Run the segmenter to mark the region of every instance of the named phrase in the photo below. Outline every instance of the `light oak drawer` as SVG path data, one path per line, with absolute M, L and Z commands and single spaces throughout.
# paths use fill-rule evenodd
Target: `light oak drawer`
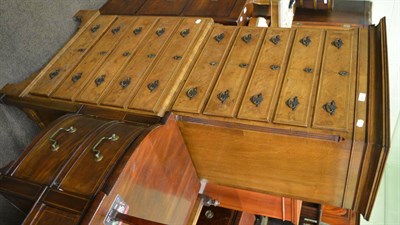
M 292 42 L 293 34 L 292 30 L 286 29 L 277 29 L 269 28 L 265 38 L 254 70 L 245 94 L 238 114 L 238 118 L 244 119 L 264 121 L 271 121 L 272 114 L 280 88 L 287 64 L 288 53 L 289 53 Z
M 310 113 L 317 84 L 320 68 L 322 53 L 322 47 L 324 42 L 325 32 L 322 30 L 306 29 L 298 29 L 296 33 L 287 69 L 282 88 L 279 98 L 276 111 L 273 122 L 276 123 L 308 127 L 310 122 Z
M 250 76 L 255 63 L 256 58 L 265 33 L 265 29 L 256 28 L 242 27 L 240 30 L 224 66 L 220 74 L 220 76 L 215 86 L 203 114 L 228 117 L 234 117 L 235 114 L 239 106 L 242 94 Z
M 324 48 L 324 56 L 321 69 L 321 74 L 318 89 L 313 122 L 313 127 L 327 129 L 347 131 L 352 128 L 354 111 L 354 104 L 357 70 L 358 35 L 356 30 L 348 31 L 327 31 L 327 34 Z
M 95 82 L 96 77 L 95 79 L 94 75 L 97 70 L 109 56 L 116 45 L 123 35 L 128 29 L 134 20 L 134 17 L 118 17 L 116 21 L 112 25 L 105 33 L 99 41 L 93 47 L 74 70 L 68 75 L 66 80 L 55 92 L 51 97 L 58 98 L 68 100 L 75 100 L 76 96 L 82 89 L 87 82 Z
M 103 97 L 100 104 L 118 107 L 122 108 L 122 107 L 126 108 L 131 101 L 133 96 L 146 76 L 148 72 L 158 59 L 166 45 L 166 44 L 182 20 L 179 18 L 165 17 L 157 20 L 156 24 L 152 28 L 148 27 L 149 31 L 142 43 L 143 47 L 135 54 L 127 65 L 120 74 L 119 78 L 112 83 L 107 93 Z M 143 27 L 143 33 L 147 27 Z M 123 82 L 124 83 L 129 85 L 122 86 Z
M 30 90 L 30 94 L 41 95 L 49 96 L 58 86 L 70 73 L 81 60 L 90 49 L 103 34 L 103 33 L 107 31 L 111 24 L 115 21 L 116 17 L 114 16 L 99 16 L 92 22 L 82 34 L 78 36 L 75 40 L 60 56 L 55 56 L 59 58 L 45 71 L 41 72 L 42 76 L 38 79 L 34 87 Z
M 178 97 L 173 107 L 173 110 L 178 111 L 197 113 L 200 113 L 218 76 L 225 61 L 237 33 L 238 27 L 232 27 L 216 26 L 209 37 L 198 59 Z

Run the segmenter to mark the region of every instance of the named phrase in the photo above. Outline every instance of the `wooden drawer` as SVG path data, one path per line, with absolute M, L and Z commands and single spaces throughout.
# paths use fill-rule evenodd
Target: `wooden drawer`
M 182 19 L 169 17 L 164 17 L 157 20 L 156 24 L 152 28 L 148 27 L 149 31 L 142 43 L 143 46 L 138 51 L 132 58 L 128 64 L 120 74 L 119 78 L 112 83 L 108 91 L 103 97 L 101 104 L 113 106 L 122 108 L 122 107 L 126 108 L 131 101 L 133 96 L 136 92 L 143 80 L 146 77 L 147 73 L 158 59 L 171 36 L 174 32 L 179 24 L 181 23 Z M 165 32 L 161 35 L 157 35 L 157 32 L 162 30 Z M 122 82 L 129 83 L 125 87 L 121 86 Z M 147 27 L 143 27 L 143 34 L 146 28 Z
M 278 92 L 281 86 L 282 78 L 284 76 L 288 55 L 292 41 L 292 37 L 293 33 L 292 30 L 286 29 L 277 29 L 269 28 L 258 58 L 257 62 L 245 94 L 238 114 L 238 118 L 244 119 L 264 121 L 270 121 L 271 119 L 273 110 L 276 103 Z
M 50 185 L 52 181 L 69 158 L 75 154 L 77 148 L 90 133 L 96 130 L 106 122 L 104 121 L 88 117 L 72 116 L 57 124 L 51 129 L 35 144 L 26 150 L 26 155 L 19 161 L 17 166 L 12 174 L 13 176 L 40 184 L 46 184 Z
M 126 33 L 108 58 L 94 74 L 91 78 L 91 82 L 87 83 L 76 99 L 78 101 L 93 103 L 98 103 L 98 102 L 102 95 L 109 85 L 111 83 L 116 79 L 119 73 L 136 52 L 146 34 L 154 24 L 156 22 L 156 18 L 152 17 L 140 17 L 130 26 L 126 29 Z M 134 32 L 137 29 L 141 29 L 140 33 Z M 145 28 L 143 31 L 143 27 Z
M 321 75 L 318 89 L 313 122 L 313 127 L 327 129 L 347 131 L 353 127 L 354 104 L 357 70 L 358 36 L 355 29 L 348 31 L 327 31 L 326 39 L 325 43 L 324 56 L 321 69 Z
M 69 100 L 75 100 L 76 96 L 82 89 L 86 83 L 91 82 L 95 83 L 97 77 L 94 77 L 97 70 L 109 56 L 119 41 L 124 35 L 125 32 L 132 30 L 131 25 L 134 21 L 134 17 L 125 17 L 123 16 L 118 18 L 106 32 L 75 69 L 70 73 L 65 81 L 55 92 L 51 97 L 58 98 Z
M 209 37 L 198 59 L 178 97 L 174 105 L 173 110 L 187 112 L 200 113 L 219 74 L 235 38 L 237 33 L 238 28 L 232 27 L 216 26 Z
M 235 114 L 239 106 L 242 94 L 250 76 L 255 63 L 256 58 L 265 33 L 265 29 L 256 28 L 242 27 L 239 32 L 225 64 L 223 68 L 205 109 L 203 114 L 230 117 L 234 117 Z
M 175 95 L 175 91 L 181 84 L 182 80 L 186 74 L 189 67 L 193 60 L 195 55 L 212 25 L 212 20 L 204 18 L 200 19 L 192 18 L 185 18 L 180 25 L 168 44 L 168 45 L 159 59 L 150 72 L 148 76 L 140 87 L 138 92 L 129 106 L 129 108 L 149 111 L 154 113 L 161 114 L 166 111 L 166 107 L 172 105 L 171 98 Z
M 31 94 L 49 96 L 57 87 L 70 73 L 75 67 L 79 63 L 80 63 L 85 54 L 108 29 L 113 22 L 115 21 L 116 17 L 114 16 L 99 16 L 79 35 L 74 36 L 71 40 L 67 45 L 68 47 L 60 54 L 56 56 L 57 58 L 53 64 L 48 64 L 45 69 L 43 69 L 38 77 L 38 79 L 35 83 L 33 88 L 30 91 Z
M 91 138 L 87 145 L 81 147 L 82 155 L 70 165 L 70 169 L 60 176 L 56 182 L 62 190 L 87 196 L 93 195 L 115 165 L 117 161 L 131 143 L 140 135 L 144 128 L 122 123 L 115 123 L 98 133 L 95 137 Z
M 310 116 L 310 112 L 313 105 L 312 100 L 315 94 L 320 68 L 322 49 L 325 33 L 323 30 L 303 29 L 298 29 L 296 33 L 287 69 L 273 122 L 276 123 L 286 124 L 306 127 L 309 126 Z

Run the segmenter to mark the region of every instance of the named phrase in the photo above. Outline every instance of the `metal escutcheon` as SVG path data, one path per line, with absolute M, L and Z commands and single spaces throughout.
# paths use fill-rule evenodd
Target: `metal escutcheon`
M 306 69 L 305 67 L 303 71 L 307 73 L 312 73 L 313 71 L 313 69 L 308 67 L 306 67 Z
M 112 30 L 112 34 L 116 34 L 120 31 L 121 27 L 119 26 L 113 29 Z
M 182 37 L 186 37 L 188 34 L 189 36 L 190 30 L 191 29 L 185 29 L 181 31 L 180 34 Z
M 182 59 L 182 56 L 176 55 L 172 58 L 175 60 L 179 60 Z
M 334 100 L 331 100 L 331 101 L 323 105 L 324 110 L 330 114 L 331 115 L 333 115 L 335 112 L 337 108 L 336 104 Z
M 247 68 L 249 65 L 250 64 L 244 63 L 240 63 L 239 66 L 241 68 Z
M 300 103 L 298 100 L 298 97 L 296 96 L 292 98 L 290 98 L 286 101 L 286 105 L 291 109 L 293 110 L 291 111 L 294 111 Z
M 272 65 L 271 64 L 270 69 L 276 71 L 274 70 L 279 70 L 280 68 L 280 66 L 276 65 Z
M 246 43 L 250 42 L 252 38 L 252 35 L 251 34 L 247 34 L 247 35 L 242 36 L 242 40 Z
M 270 41 L 275 45 L 278 45 L 281 40 L 280 37 L 280 35 L 276 35 L 271 38 L 270 37 Z
M 303 38 L 299 41 L 303 44 L 303 45 L 307 47 L 311 44 L 311 40 L 309 36 L 307 36 Z
M 217 35 L 213 38 L 218 42 L 218 43 L 223 40 L 225 36 L 224 33 L 221 33 Z
M 94 157 L 96 162 L 100 162 L 103 158 L 103 154 L 102 156 L 100 149 L 99 151 L 97 148 L 101 143 L 104 140 L 117 141 L 119 138 L 119 136 L 115 134 L 113 134 L 109 137 L 102 137 L 95 145 L 92 150 L 92 152 L 96 153 L 94 155 Z
M 345 76 L 349 75 L 349 72 L 345 71 L 340 71 L 338 74 L 341 76 Z
M 198 94 L 198 89 L 199 88 L 196 87 L 188 89 L 188 91 L 186 93 L 187 96 L 190 100 Z
M 120 85 L 122 88 L 123 89 L 124 89 L 129 86 L 129 85 L 131 82 L 131 77 L 129 77 L 125 79 L 120 81 Z
M 229 90 L 224 90 L 226 91 L 220 92 L 217 96 L 217 97 L 221 102 L 223 105 L 225 102 L 229 97 Z
M 138 28 L 134 29 L 133 33 L 135 34 L 133 35 L 137 35 L 140 34 L 143 28 L 141 27 L 136 27 Z
M 82 75 L 82 73 L 78 73 L 74 75 L 71 79 L 72 82 L 75 83 L 79 80 L 81 79 Z
M 149 92 L 153 92 L 159 85 L 159 80 L 156 80 L 152 82 L 147 85 L 147 88 L 151 91 Z
M 160 36 L 165 33 L 165 28 L 161 28 L 157 30 L 156 33 L 157 36 Z
M 339 38 L 340 39 L 336 39 L 332 42 L 332 46 L 333 45 L 339 49 L 343 46 L 344 42 Z
M 97 31 L 100 27 L 100 25 L 98 24 L 94 26 L 91 28 L 91 30 L 93 33 Z
M 60 70 L 61 69 L 57 69 L 55 70 L 49 74 L 50 79 L 53 79 L 54 78 L 59 74 Z
M 258 93 L 260 94 L 253 95 L 250 99 L 251 102 L 257 107 L 260 105 L 263 100 L 263 98 L 262 93 Z
M 95 83 L 97 87 L 98 86 L 102 84 L 105 80 L 105 75 L 101 75 L 101 76 L 95 79 Z

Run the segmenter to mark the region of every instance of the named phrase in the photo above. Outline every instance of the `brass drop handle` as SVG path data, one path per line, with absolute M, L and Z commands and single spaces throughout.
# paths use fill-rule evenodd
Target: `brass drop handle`
M 113 134 L 109 137 L 102 137 L 95 145 L 92 150 L 95 153 L 94 157 L 96 162 L 98 162 L 102 160 L 103 159 L 103 155 L 101 154 L 100 150 L 97 149 L 97 148 L 101 143 L 104 140 L 117 141 L 119 138 L 119 136 L 115 134 Z
M 64 131 L 70 133 L 75 133 L 77 129 L 75 127 L 71 126 L 70 127 L 66 129 L 67 128 L 60 128 L 56 131 L 50 136 L 49 140 L 52 144 L 51 145 L 52 148 L 51 151 L 57 151 L 59 149 L 59 145 L 57 141 L 56 142 L 55 137 L 62 131 Z

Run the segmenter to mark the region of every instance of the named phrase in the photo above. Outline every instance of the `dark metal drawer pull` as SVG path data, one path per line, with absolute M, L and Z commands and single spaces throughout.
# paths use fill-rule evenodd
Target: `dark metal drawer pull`
M 221 33 L 217 35 L 213 38 L 218 42 L 218 43 L 223 40 L 225 36 L 224 33 Z
M 101 76 L 95 79 L 95 83 L 97 87 L 98 86 L 102 84 L 105 80 L 105 75 L 101 75 Z
M 87 49 L 83 48 L 80 48 L 79 47 L 78 52 L 83 52 Z
M 179 60 L 182 59 L 182 56 L 176 55 L 172 58 L 175 60 Z
M 58 132 L 64 131 L 68 133 L 75 133 L 77 129 L 75 127 L 71 126 L 70 127 L 66 129 L 67 128 L 60 128 L 52 134 L 49 138 L 49 140 L 52 144 L 51 145 L 51 149 L 52 147 L 51 151 L 57 151 L 59 149 L 59 145 L 57 141 L 56 142 L 55 137 L 60 133 Z
M 156 33 L 157 36 L 161 36 L 163 33 L 164 35 L 165 29 L 166 28 L 161 28 L 157 30 Z
M 224 90 L 226 91 L 220 92 L 217 96 L 217 97 L 221 102 L 223 105 L 224 103 L 229 97 L 229 90 Z
M 247 35 L 242 36 L 242 40 L 246 43 L 250 42 L 252 38 L 252 35 L 251 34 L 247 34 Z
M 337 108 L 336 104 L 334 100 L 331 101 L 323 105 L 324 110 L 330 114 L 331 115 L 333 115 L 335 112 Z
M 125 57 L 129 56 L 131 53 L 129 52 L 124 52 L 122 55 Z
M 75 83 L 79 80 L 81 79 L 82 75 L 82 73 L 78 73 L 74 75 L 71 79 L 72 82 Z
M 286 105 L 294 111 L 300 103 L 298 100 L 298 97 L 296 96 L 292 98 L 290 98 L 286 101 Z
M 299 41 L 303 44 L 303 45 L 307 47 L 311 44 L 311 40 L 309 36 L 307 36 L 303 38 Z
M 94 26 L 91 28 L 91 30 L 93 33 L 97 31 L 100 27 L 100 25 L 98 24 Z
M 49 74 L 50 79 L 52 79 L 56 77 L 56 75 L 57 77 L 60 71 L 60 69 L 57 69 L 55 70 Z
M 281 39 L 280 40 L 280 35 L 276 35 L 271 38 L 270 37 L 270 41 L 275 45 L 278 45 L 280 43 Z
M 313 69 L 308 67 L 306 67 L 306 69 L 305 67 L 303 71 L 307 73 L 312 73 L 313 71 Z
M 117 141 L 119 138 L 119 136 L 115 134 L 113 134 L 109 137 L 102 137 L 95 145 L 92 150 L 92 152 L 96 153 L 94 155 L 95 161 L 98 162 L 102 160 L 103 159 L 103 155 L 101 154 L 100 150 L 97 149 L 97 148 L 101 143 L 104 140 Z
M 242 63 L 238 65 L 240 66 L 238 67 L 242 68 L 246 68 L 250 65 L 246 63 Z
M 131 77 L 129 77 L 125 79 L 120 81 L 120 85 L 122 88 L 123 89 L 124 89 L 129 86 L 129 85 L 131 82 Z
M 344 42 L 339 38 L 340 39 L 335 39 L 332 43 L 333 45 L 339 49 L 343 46 Z
M 211 61 L 209 64 L 212 66 L 215 66 L 219 63 L 215 61 Z
M 276 65 L 271 65 L 270 68 L 272 70 L 279 70 L 280 68 L 280 66 Z
M 140 34 L 143 28 L 141 27 L 136 27 L 138 28 L 134 29 L 133 33 L 135 34 L 133 35 L 137 35 Z
M 196 87 L 188 89 L 188 91 L 186 93 L 187 96 L 190 100 L 198 94 L 198 89 L 199 88 Z
M 156 54 L 152 53 L 150 54 L 148 54 L 147 57 L 150 58 L 155 58 L 156 56 Z
M 258 93 L 260 94 L 253 95 L 250 99 L 251 103 L 252 102 L 257 108 L 262 101 L 263 101 L 263 98 L 262 93 Z
M 105 51 L 101 51 L 99 54 L 104 56 L 105 55 L 109 52 Z
M 112 34 L 117 34 L 120 30 L 121 27 L 119 26 L 113 29 L 112 30 Z
M 180 34 L 182 37 L 186 37 L 188 34 L 189 36 L 190 30 L 191 29 L 185 29 L 181 31 Z
M 152 82 L 147 85 L 147 88 L 151 91 L 149 92 L 153 92 L 159 85 L 159 80 L 156 80 Z
M 341 76 L 346 76 L 350 74 L 346 71 L 340 71 L 338 74 Z

